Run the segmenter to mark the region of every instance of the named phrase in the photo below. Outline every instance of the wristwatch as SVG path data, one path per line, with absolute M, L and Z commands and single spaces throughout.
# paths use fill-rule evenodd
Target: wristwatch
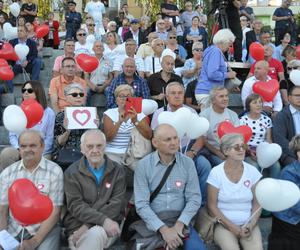
M 137 121 L 133 124 L 136 126 L 140 125 L 139 124 L 139 122 Z

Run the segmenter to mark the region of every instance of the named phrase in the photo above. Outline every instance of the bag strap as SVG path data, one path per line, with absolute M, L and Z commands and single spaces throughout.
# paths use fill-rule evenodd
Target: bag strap
M 166 171 L 159 184 L 151 195 L 150 198 L 150 204 L 153 201 L 158 194 L 165 183 L 173 168 L 176 162 L 176 158 L 170 166 L 169 165 Z

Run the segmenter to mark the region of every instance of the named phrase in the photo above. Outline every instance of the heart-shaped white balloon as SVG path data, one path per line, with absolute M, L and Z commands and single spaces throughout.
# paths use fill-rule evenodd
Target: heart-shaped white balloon
M 263 168 L 267 168 L 271 166 L 276 162 L 278 161 L 281 156 L 282 152 L 282 148 L 278 144 L 274 143 L 262 142 L 257 146 L 256 151 L 257 161 L 260 167 Z
M 279 180 L 271 178 L 266 178 L 258 182 L 255 191 L 256 197 L 259 204 L 265 209 L 272 212 L 277 212 L 282 211 L 291 207 L 298 203 L 300 198 L 300 191 L 297 185 L 292 182 L 284 180 Z
M 9 6 L 10 11 L 13 16 L 18 17 L 20 12 L 20 6 L 19 4 L 15 2 L 16 3 L 13 3 L 10 5 Z
M 187 136 L 191 139 L 195 139 L 203 135 L 208 131 L 209 127 L 209 122 L 206 118 L 202 117 L 198 117 L 200 116 L 197 114 L 192 113 L 189 120 L 187 128 Z
M 28 54 L 29 52 L 29 47 L 27 45 L 23 44 L 16 44 L 14 48 L 16 53 L 20 60 L 24 60 Z
M 6 22 L 3 26 L 4 36 L 7 40 L 11 40 L 16 38 L 18 37 L 17 32 L 17 27 L 13 27 L 10 23 Z
M 25 114 L 21 108 L 19 106 L 15 105 L 8 105 L 10 106 L 6 107 L 3 113 L 3 121 L 5 128 L 11 132 L 18 134 L 22 133 L 26 128 L 27 124 L 27 119 Z
M 149 99 L 143 99 L 142 102 L 142 111 L 145 115 L 149 115 L 153 113 L 158 109 L 158 105 L 156 101 Z
M 290 80 L 297 86 L 300 86 L 300 70 L 292 70 L 289 75 Z

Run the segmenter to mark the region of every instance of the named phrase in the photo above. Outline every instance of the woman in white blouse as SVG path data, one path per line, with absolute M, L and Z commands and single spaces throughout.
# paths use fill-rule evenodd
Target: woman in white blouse
M 214 237 L 214 241 L 223 250 L 239 250 L 241 245 L 244 250 L 263 250 L 260 230 L 257 223 L 260 215 L 261 209 L 255 197 L 255 187 L 261 176 L 257 169 L 244 161 L 245 153 L 247 146 L 244 142 L 244 137 L 240 134 L 227 134 L 222 137 L 220 146 L 222 152 L 226 157 L 225 161 L 212 169 L 207 181 L 208 205 L 208 211 L 212 216 L 217 218 L 219 223 L 215 226 Z

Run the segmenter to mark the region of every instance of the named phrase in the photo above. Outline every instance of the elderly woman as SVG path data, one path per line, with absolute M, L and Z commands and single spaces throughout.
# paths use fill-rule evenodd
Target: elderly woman
M 229 48 L 233 43 L 235 39 L 234 34 L 228 29 L 220 29 L 215 35 L 213 39 L 213 45 L 209 46 L 205 51 L 203 56 L 203 60 L 202 67 L 197 85 L 195 90 L 195 94 L 198 104 L 203 108 L 207 106 L 209 97 L 209 91 L 214 87 L 220 86 L 224 86 L 224 84 L 226 79 L 231 79 L 236 77 L 236 72 L 232 71 L 228 71 L 228 67 L 223 53 L 228 52 Z
M 125 47 L 121 45 L 118 45 L 117 40 L 118 34 L 117 36 L 116 32 L 108 32 L 106 35 L 106 41 L 104 44 L 104 55 L 108 57 L 113 63 L 117 57 L 118 56 L 122 54 L 125 54 Z
M 148 77 L 153 74 L 158 72 L 161 71 L 162 67 L 161 66 L 161 59 L 162 53 L 164 49 L 165 45 L 163 40 L 159 38 L 155 39 L 151 42 L 151 47 L 153 50 L 153 55 L 147 56 L 144 61 L 145 73 L 146 77 Z
M 58 162 L 62 168 L 65 168 L 73 162 L 81 158 L 80 141 L 81 136 L 86 130 L 78 130 L 80 129 L 72 130 L 68 129 L 68 120 L 66 116 L 64 111 L 57 113 L 56 117 L 54 129 L 54 148 L 53 157 L 54 161 Z M 85 105 L 86 100 L 85 95 L 85 91 L 82 86 L 78 83 L 73 83 L 64 88 L 64 92 L 67 101 L 71 107 L 80 107 Z M 65 158 L 64 161 L 61 159 Z
M 199 71 L 200 71 L 202 65 L 203 49 L 203 44 L 200 42 L 194 42 L 192 46 L 192 50 L 193 58 L 186 60 L 184 66 L 182 70 L 183 81 L 185 88 L 187 87 L 188 83 L 197 79 L 199 75 Z
M 117 44 L 121 44 L 122 42 L 122 40 L 120 36 L 118 36 L 120 35 L 116 33 L 117 31 L 117 25 L 115 21 L 110 21 L 107 26 L 107 33 L 103 35 L 101 41 L 102 39 L 102 42 L 106 43 L 107 39 L 107 34 L 110 32 L 115 32 L 116 34 Z
M 268 248 L 270 250 L 298 250 L 300 245 L 300 201 L 292 207 L 283 211 L 273 213 L 272 229 L 269 237 Z M 296 184 L 300 189 L 300 135 L 296 135 L 291 141 L 289 145 L 290 149 L 296 154 L 298 159 L 292 163 L 286 166 L 282 171 L 280 175 L 280 179 L 290 181 Z
M 209 214 L 218 219 L 218 224 L 216 224 L 214 234 L 214 241 L 223 250 L 239 250 L 241 245 L 244 250 L 263 250 L 260 230 L 257 224 L 260 214 L 260 207 L 255 197 L 255 189 L 256 183 L 260 180 L 261 175 L 255 167 L 243 161 L 244 159 L 247 146 L 244 142 L 244 137 L 240 134 L 225 134 L 221 139 L 221 151 L 226 157 L 225 161 L 212 169 L 207 181 L 207 185 L 208 201 L 207 205 Z
M 152 136 L 152 131 L 147 121 L 146 116 L 142 113 L 138 113 L 132 108 L 127 112 L 125 112 L 126 99 L 133 96 L 134 92 L 132 87 L 126 84 L 122 84 L 124 85 L 120 85 L 116 88 L 114 93 L 118 107 L 105 111 L 103 119 L 104 131 L 107 141 L 106 150 L 106 154 L 110 159 L 120 163 L 122 163 L 123 157 L 129 144 L 131 136 L 131 132 L 135 127 L 141 135 L 146 139 L 150 140 Z M 130 167 L 134 170 L 135 165 Z
M 86 30 L 81 28 L 76 31 L 76 37 L 77 41 L 75 43 L 75 52 L 74 50 L 75 56 L 76 56 L 82 53 L 84 54 L 91 55 L 93 54 L 93 52 L 91 48 L 91 46 L 86 40 L 87 34 Z
M 257 167 L 260 171 L 260 167 L 257 162 L 256 153 L 256 148 L 260 143 L 265 142 L 272 143 L 272 121 L 266 114 L 262 114 L 263 106 L 263 100 L 260 95 L 256 94 L 252 94 L 247 97 L 245 104 L 246 112 L 240 119 L 240 124 L 249 126 L 252 130 L 252 136 L 248 143 L 249 148 L 247 151 L 247 156 L 245 159 L 245 161 L 252 165 Z M 281 168 L 279 162 L 277 162 L 270 167 L 266 169 L 270 174 L 271 178 L 278 178 Z

